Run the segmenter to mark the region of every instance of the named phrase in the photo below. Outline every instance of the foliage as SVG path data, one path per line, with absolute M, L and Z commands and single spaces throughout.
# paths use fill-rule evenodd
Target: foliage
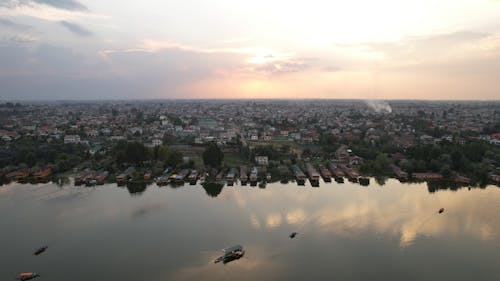
M 37 165 L 44 165 L 50 163 L 54 164 L 59 167 L 64 171 L 84 160 L 88 159 L 89 157 L 86 146 L 82 144 L 65 144 L 61 141 L 55 141 L 47 143 L 26 138 L 12 142 L 9 146 L 4 149 L 0 150 L 0 167 L 11 165 L 25 164 L 30 167 Z
M 204 164 L 207 166 L 216 168 L 220 167 L 224 158 L 224 155 L 222 151 L 217 145 L 216 143 L 212 142 L 211 143 L 210 142 L 202 155 Z
M 365 174 L 383 175 L 387 175 L 391 174 L 391 168 L 390 166 L 391 162 L 389 158 L 384 154 L 383 153 L 379 153 L 374 160 L 368 160 L 363 163 L 360 168 L 360 171 Z
M 273 145 L 258 145 L 251 149 L 250 154 L 250 160 L 252 160 L 257 156 L 268 156 L 269 161 L 270 160 L 280 160 L 289 159 L 292 153 L 290 145 L 284 145 L 278 148 L 277 146 Z
M 500 149 L 485 142 L 474 140 L 462 145 L 446 142 L 440 144 L 420 145 L 409 148 L 407 152 L 408 161 L 403 162 L 399 165 L 408 172 L 425 172 L 429 171 L 442 173 L 446 177 L 453 177 L 456 173 L 470 176 L 474 181 L 486 182 L 488 173 L 490 170 L 490 166 L 494 166 L 499 164 L 500 156 Z
M 114 153 L 116 160 L 120 165 L 125 163 L 130 164 L 134 164 L 138 165 L 143 163 L 142 162 L 150 159 L 150 154 L 147 148 L 141 143 L 136 141 L 132 142 L 120 141 L 115 145 L 114 149 Z

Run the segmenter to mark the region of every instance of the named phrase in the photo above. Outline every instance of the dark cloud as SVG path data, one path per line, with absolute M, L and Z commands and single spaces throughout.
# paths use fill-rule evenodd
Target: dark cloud
M 0 6 L 9 8 L 13 8 L 21 6 L 28 6 L 34 3 L 41 4 L 49 6 L 60 9 L 72 11 L 88 11 L 87 7 L 79 2 L 74 0 L 2 0 L 0 2 Z
M 18 23 L 5 19 L 0 18 L 0 26 L 6 27 L 15 30 L 28 30 L 32 28 L 32 26 Z
M 81 26 L 77 24 L 66 21 L 61 21 L 60 24 L 68 30 L 73 33 L 77 35 L 85 37 L 93 35 L 93 33 L 89 30 L 88 30 Z
M 0 46 L 0 99 L 112 99 L 117 98 L 122 99 L 142 97 L 176 97 L 178 88 L 193 82 L 217 76 L 217 69 L 231 70 L 240 66 L 243 56 L 236 54 L 202 53 L 171 48 L 154 53 L 148 52 L 114 52 L 103 57 L 94 57 L 90 54 L 84 55 L 70 48 L 53 46 L 43 44 L 35 48 L 22 45 Z

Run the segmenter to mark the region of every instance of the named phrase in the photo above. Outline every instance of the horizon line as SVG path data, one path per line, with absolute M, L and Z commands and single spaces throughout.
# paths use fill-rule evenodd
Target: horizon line
M 349 99 L 343 98 L 111 98 L 107 99 L 0 99 L 0 103 L 17 102 L 15 103 L 38 102 L 99 102 L 122 101 L 199 101 L 270 101 L 408 101 L 431 102 L 500 102 L 500 99 L 416 99 L 394 99 L 372 98 L 353 98 Z

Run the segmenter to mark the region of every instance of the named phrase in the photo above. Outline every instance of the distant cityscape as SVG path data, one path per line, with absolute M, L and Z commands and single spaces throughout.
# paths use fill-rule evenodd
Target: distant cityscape
M 308 179 L 312 177 L 308 164 L 321 172 L 326 169 L 332 173 L 337 166 L 347 173 L 350 169 L 362 176 L 396 177 L 402 180 L 448 180 L 458 183 L 471 184 L 500 183 L 500 102 L 414 101 L 308 100 L 160 100 L 156 101 L 58 102 L 7 102 L 0 105 L 0 154 L 1 176 L 4 181 L 50 176 L 56 173 L 69 173 L 78 174 L 84 171 L 106 171 L 106 178 L 114 179 L 129 167 L 134 167 L 135 178 L 151 180 L 161 178 L 169 170 L 169 177 L 174 171 L 189 170 L 201 176 L 234 170 L 236 174 L 251 172 L 253 166 L 259 168 L 259 179 L 277 180 L 296 177 L 294 166 L 304 171 Z M 134 159 L 118 156 L 119 147 L 125 143 L 137 143 L 144 147 L 148 157 Z M 209 166 L 202 154 L 210 144 L 215 144 L 223 154 L 222 162 Z

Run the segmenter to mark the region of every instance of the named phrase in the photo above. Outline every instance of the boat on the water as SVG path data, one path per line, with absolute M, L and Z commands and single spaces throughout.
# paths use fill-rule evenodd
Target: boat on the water
M 195 185 L 198 179 L 199 175 L 198 171 L 196 170 L 192 170 L 189 176 L 188 175 L 188 180 L 190 184 L 191 185 Z
M 40 181 L 48 179 L 52 174 L 52 167 L 50 166 L 46 166 L 45 168 L 38 170 L 33 173 L 33 176 L 34 180 Z
M 330 172 L 327 168 L 322 165 L 320 165 L 319 168 L 321 175 L 325 182 L 331 182 L 331 177 L 332 177 Z
M 214 263 L 222 262 L 225 264 L 232 261 L 239 259 L 244 256 L 245 252 L 242 245 L 236 245 L 222 250 L 223 251 L 223 255 L 214 260 Z
M 240 181 L 242 185 L 246 185 L 246 184 L 248 180 L 247 172 L 247 168 L 245 166 L 241 166 L 240 169 Z
M 226 181 L 228 185 L 232 186 L 234 183 L 236 176 L 236 172 L 237 172 L 236 168 L 231 168 L 227 174 L 226 177 Z
M 20 273 L 16 279 L 23 281 L 31 280 L 36 278 L 39 277 L 40 277 L 40 275 L 34 272 L 29 272 L 25 273 Z
M 176 175 L 175 182 L 180 184 L 183 183 L 184 183 L 185 178 L 189 175 L 190 171 L 189 169 L 184 169 L 182 170 Z
M 311 163 L 307 163 L 306 166 L 306 170 L 309 177 L 310 182 L 313 187 L 319 187 L 319 181 L 320 175 L 318 172 Z
M 334 177 L 336 182 L 341 183 L 342 183 L 344 182 L 344 178 L 343 178 L 345 175 L 341 168 L 336 165 L 337 164 L 331 163 L 330 163 L 329 167 Z
M 251 170 L 250 177 L 249 177 L 251 185 L 254 186 L 257 184 L 258 178 L 258 171 L 257 167 L 254 166 Z
M 358 182 L 359 177 L 359 173 L 353 168 L 352 167 L 348 167 L 345 165 L 341 165 L 342 170 L 343 169 L 347 176 L 349 180 L 349 181 L 354 182 Z
M 222 169 L 216 176 L 215 180 L 218 182 L 222 182 L 226 169 Z
M 299 167 L 298 165 L 292 165 L 291 168 L 293 172 L 297 182 L 300 185 L 304 185 L 306 177 L 305 175 Z
M 39 255 L 46 251 L 48 247 L 49 246 L 45 246 L 41 247 L 36 250 L 35 251 L 33 254 L 34 255 Z

